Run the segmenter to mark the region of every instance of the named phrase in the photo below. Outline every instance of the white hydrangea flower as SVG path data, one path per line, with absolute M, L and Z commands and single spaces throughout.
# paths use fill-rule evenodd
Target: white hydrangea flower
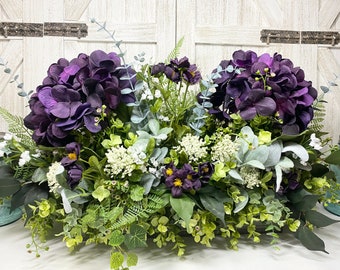
M 19 167 L 22 167 L 23 166 L 31 160 L 31 157 L 29 151 L 25 150 L 27 151 L 22 152 L 20 156 L 19 162 L 18 163 Z
M 46 175 L 48 184 L 49 187 L 51 192 L 56 193 L 61 187 L 57 180 L 56 176 L 64 171 L 64 167 L 62 166 L 60 162 L 54 162 L 49 166 L 49 170 Z
M 107 159 L 107 163 L 104 169 L 106 173 L 112 177 L 116 176 L 121 173 L 122 177 L 129 176 L 133 173 L 132 172 L 136 167 L 135 156 L 132 156 L 130 152 L 125 148 L 122 146 L 115 146 L 117 147 L 113 147 L 107 151 L 106 155 Z
M 316 137 L 315 133 L 312 133 L 310 139 L 311 141 L 309 145 L 313 147 L 316 150 L 321 150 L 322 148 L 321 144 L 321 140 L 320 139 Z
M 252 189 L 255 187 L 257 187 L 261 184 L 260 177 L 260 172 L 257 168 L 246 166 L 245 167 L 241 167 L 240 171 L 240 175 L 244 181 L 246 185 L 247 188 Z
M 207 146 L 205 146 L 205 142 L 199 137 L 195 135 L 190 134 L 186 134 L 179 143 L 179 146 L 174 149 L 178 151 L 178 152 L 182 152 L 186 153 L 190 162 L 197 162 L 204 158 L 208 154 L 207 150 Z
M 229 135 L 224 135 L 220 137 L 220 138 L 212 148 L 212 153 L 211 153 L 213 162 L 214 161 L 218 161 L 222 163 L 225 163 L 230 161 L 234 159 L 235 156 L 239 149 L 239 144 L 237 141 L 233 141 Z

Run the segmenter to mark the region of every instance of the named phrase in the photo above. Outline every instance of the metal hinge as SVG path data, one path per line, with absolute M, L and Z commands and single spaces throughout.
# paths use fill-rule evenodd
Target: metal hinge
M 0 22 L 0 34 L 6 38 L 10 36 L 36 37 L 51 36 L 75 37 L 79 38 L 86 37 L 88 33 L 88 28 L 86 24 L 82 23 L 54 23 L 50 22 L 40 23 L 29 23 L 7 22 Z
M 268 44 L 273 43 L 279 43 L 302 44 L 324 44 L 334 46 L 338 44 L 340 39 L 340 33 L 332 31 L 294 31 L 280 30 L 276 30 L 262 29 L 260 40 L 264 43 Z

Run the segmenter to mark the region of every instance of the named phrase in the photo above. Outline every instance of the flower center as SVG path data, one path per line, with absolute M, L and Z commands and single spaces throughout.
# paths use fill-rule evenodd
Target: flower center
M 174 182 L 174 186 L 177 187 L 181 187 L 182 185 L 182 180 L 180 178 L 176 178 Z
M 77 158 L 77 154 L 74 152 L 68 154 L 68 158 L 72 160 L 76 160 Z
M 173 170 L 171 168 L 167 168 L 165 172 L 167 176 L 168 175 L 169 176 L 173 174 Z
M 203 167 L 205 168 L 202 168 L 203 173 L 208 173 L 209 172 L 209 168 L 207 167 Z
M 187 179 L 191 181 L 193 179 L 192 175 L 188 174 L 187 177 Z

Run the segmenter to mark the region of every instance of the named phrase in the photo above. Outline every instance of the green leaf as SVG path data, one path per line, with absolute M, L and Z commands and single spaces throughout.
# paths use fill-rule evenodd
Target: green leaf
M 322 239 L 321 239 L 307 227 L 302 224 L 301 225 L 297 231 L 296 236 L 306 248 L 310 250 L 321 251 L 328 253 L 325 249 L 325 245 Z
M 235 204 L 235 209 L 232 211 L 235 213 L 237 213 L 243 209 L 247 204 L 249 200 L 249 196 L 246 190 L 239 188 L 239 189 L 241 193 L 240 197 L 241 196 L 245 197 L 245 199 L 244 200 L 239 202 Z
M 127 256 L 127 267 L 136 266 L 138 262 L 138 256 L 134 253 L 128 253 Z
M 151 131 L 154 135 L 158 135 L 159 129 L 160 127 L 158 121 L 155 119 L 151 119 L 148 124 Z
M 16 192 L 20 189 L 20 182 L 13 177 L 13 171 L 10 166 L 6 165 L 4 165 L 0 167 L 0 197 L 5 197 L 13 195 Z
M 311 174 L 315 177 L 321 177 L 329 171 L 327 167 L 325 165 L 317 163 L 313 164 L 312 167 Z
M 120 252 L 115 252 L 111 254 L 110 261 L 110 268 L 115 270 L 119 270 L 123 264 L 124 262 L 124 255 Z
M 339 165 L 340 163 L 340 150 L 339 150 L 332 152 L 327 158 L 326 156 L 325 162 L 330 163 L 328 164 L 332 164 Z
M 179 198 L 175 198 L 171 196 L 170 199 L 170 204 L 171 206 L 178 215 L 180 218 L 184 220 L 186 225 L 188 226 L 193 213 L 193 209 L 195 204 L 196 203 L 189 198 L 190 197 L 184 196 L 183 196 Z
M 310 210 L 305 212 L 305 217 L 309 222 L 318 227 L 323 227 L 328 226 L 335 223 L 340 221 L 340 220 L 335 220 L 328 217 L 321 213 L 314 210 Z
M 286 142 L 282 150 L 282 152 L 292 152 L 298 156 L 302 161 L 306 161 L 310 158 L 309 157 L 307 150 L 302 146 L 301 145 L 294 142 Z
M 142 227 L 138 225 L 134 224 L 132 224 L 130 228 L 130 233 L 125 235 L 125 240 L 124 242 L 128 249 L 131 249 L 143 247 L 147 247 L 146 238 L 146 230 Z
M 48 170 L 46 169 L 48 168 L 44 168 L 38 167 L 40 168 L 37 168 L 34 172 L 32 176 L 32 181 L 36 183 L 41 183 L 47 181 L 47 177 L 46 175 Z
M 143 197 L 145 191 L 144 187 L 140 186 L 133 186 L 131 192 L 131 199 L 134 201 L 140 201 L 144 198 Z
M 111 192 L 103 187 L 104 186 L 99 186 L 97 189 L 92 192 L 92 196 L 97 199 L 101 202 L 106 198 L 109 197 L 110 193 Z
M 221 220 L 224 225 L 225 225 L 225 217 L 224 202 L 228 201 L 229 198 L 222 192 L 219 190 L 211 188 L 208 189 L 209 192 L 199 193 L 201 202 L 205 209 L 206 209 L 212 213 L 218 218 Z
M 316 203 L 318 202 L 319 196 L 317 195 L 305 195 L 301 201 L 294 204 L 293 203 L 293 208 L 299 211 L 305 211 L 310 210 L 315 207 Z
M 114 230 L 111 234 L 109 242 L 109 246 L 110 245 L 114 247 L 115 246 L 119 246 L 124 242 L 125 238 L 121 231 L 119 230 Z

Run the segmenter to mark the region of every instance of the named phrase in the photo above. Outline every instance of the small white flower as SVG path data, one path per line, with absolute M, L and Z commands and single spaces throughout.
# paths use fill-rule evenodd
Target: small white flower
M 57 180 L 56 176 L 62 173 L 63 173 L 64 169 L 60 162 L 54 162 L 49 166 L 49 170 L 46 175 L 48 184 L 49 187 L 51 192 L 57 192 L 61 187 Z
M 157 89 L 155 92 L 155 96 L 156 98 L 160 98 L 162 96 L 160 90 Z
M 0 157 L 4 157 L 5 152 L 4 151 L 0 149 Z
M 30 154 L 29 151 L 24 151 L 20 156 L 19 162 L 18 163 L 19 167 L 22 167 L 23 166 L 31 160 Z
M 180 144 L 179 146 L 175 148 L 178 152 L 182 152 L 186 153 L 190 162 L 198 162 L 202 160 L 208 153 L 207 150 L 207 146 L 205 146 L 205 142 L 199 137 L 194 135 L 188 134 L 186 134 L 179 143 Z
M 312 133 L 310 139 L 311 141 L 309 145 L 311 146 L 316 150 L 321 150 L 322 148 L 321 144 L 321 140 L 315 136 L 315 133 Z
M 3 138 L 4 138 L 4 140 L 8 141 L 12 139 L 13 137 L 13 135 L 9 133 L 6 133 Z
M 131 176 L 132 172 L 136 167 L 136 163 L 135 161 L 136 155 L 132 155 L 128 150 L 122 146 L 115 146 L 117 147 L 113 147 L 106 152 L 107 162 L 107 163 L 104 170 L 109 176 L 113 178 L 119 174 L 121 174 L 123 179 L 126 176 Z

